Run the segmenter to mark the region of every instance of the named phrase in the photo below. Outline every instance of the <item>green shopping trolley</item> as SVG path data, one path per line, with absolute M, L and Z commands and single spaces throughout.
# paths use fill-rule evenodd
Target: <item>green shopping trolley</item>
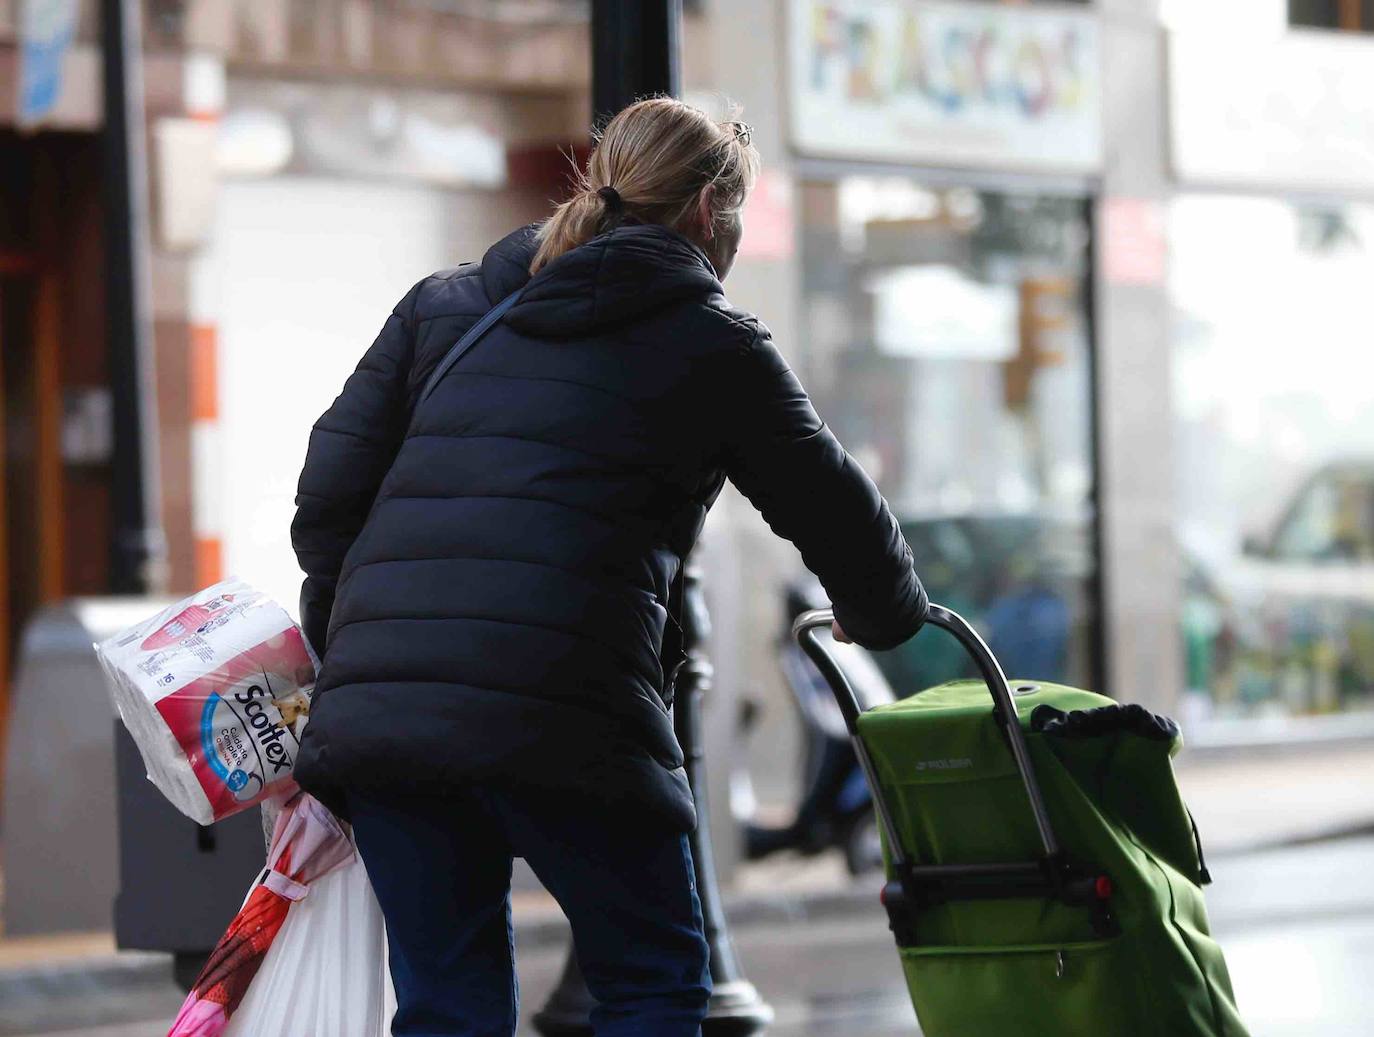
M 1183 742 L 1173 721 L 1090 692 L 1040 681 L 1010 681 L 976 630 L 954 612 L 932 604 L 927 622 L 952 634 L 971 655 L 981 679 L 951 682 L 864 712 L 820 632 L 834 620 L 829 608 L 799 616 L 793 633 L 835 693 L 870 787 L 884 847 L 887 879 L 881 894 L 919 1021 L 927 1037 L 1245 1037 L 1221 949 L 1210 935 L 1201 887 L 1209 881 L 1197 832 L 1178 791 L 1171 762 Z

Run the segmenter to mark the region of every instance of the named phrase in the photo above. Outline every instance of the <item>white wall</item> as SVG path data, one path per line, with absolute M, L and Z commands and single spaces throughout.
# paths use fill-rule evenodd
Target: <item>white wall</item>
M 261 587 L 295 613 L 301 577 L 288 541 L 295 487 L 312 423 L 328 407 L 397 302 L 415 281 L 436 269 L 479 258 L 489 243 L 520 223 L 510 204 L 492 204 L 490 195 L 449 192 L 423 187 L 321 178 L 281 177 L 226 183 L 218 210 L 213 252 L 221 318 L 219 377 L 222 437 L 218 498 L 222 502 L 226 573 L 238 575 Z

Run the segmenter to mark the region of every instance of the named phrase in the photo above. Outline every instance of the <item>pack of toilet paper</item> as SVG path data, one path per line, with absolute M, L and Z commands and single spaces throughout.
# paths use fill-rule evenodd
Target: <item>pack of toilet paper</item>
M 138 746 L 150 781 L 185 815 L 204 825 L 296 789 L 292 774 L 318 665 L 298 626 L 280 605 L 245 583 L 233 579 L 215 585 L 94 646 L 119 714 Z

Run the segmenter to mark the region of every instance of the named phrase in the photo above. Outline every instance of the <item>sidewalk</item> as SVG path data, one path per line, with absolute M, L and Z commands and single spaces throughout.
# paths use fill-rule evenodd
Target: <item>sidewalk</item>
M 1208 857 L 1237 856 L 1263 848 L 1323 840 L 1374 829 L 1374 744 L 1311 749 L 1303 752 L 1184 757 L 1178 763 L 1179 780 L 1196 819 Z M 116 951 L 110 933 L 96 933 L 0 940 L 0 1032 L 30 1005 L 36 1013 L 47 999 L 71 997 L 74 991 L 137 991 L 165 981 L 171 964 L 164 954 Z M 731 925 L 736 932 L 758 926 L 811 923 L 871 911 L 878 922 L 876 878 L 855 881 L 847 874 L 837 853 L 814 858 L 784 857 L 741 867 L 725 898 Z M 564 945 L 567 926 L 553 901 L 540 891 L 516 894 L 513 909 L 519 945 L 530 950 Z
M 1190 755 L 1186 747 L 1176 766 L 1180 786 L 1197 823 L 1206 853 L 1218 856 L 1245 852 L 1257 848 L 1316 840 L 1374 828 L 1374 743 L 1336 746 L 1307 746 L 1292 750 L 1274 749 L 1257 752 Z

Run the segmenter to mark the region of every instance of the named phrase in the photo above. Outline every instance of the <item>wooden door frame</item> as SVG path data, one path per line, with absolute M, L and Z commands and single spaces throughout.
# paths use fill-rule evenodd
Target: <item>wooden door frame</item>
M 11 618 L 8 527 L 8 473 L 6 425 L 0 412 L 0 781 L 3 781 L 4 752 L 9 713 L 11 664 Z M 4 324 L 0 319 L 0 411 L 5 399 L 5 357 Z M 0 273 L 4 272 L 10 257 L 0 252 Z M 0 290 L 0 311 L 6 305 L 3 290 Z
M 65 591 L 64 473 L 61 440 L 63 406 L 60 361 L 62 334 L 61 285 L 59 254 L 62 245 L 58 209 L 60 203 L 58 171 L 51 153 L 40 147 L 35 156 L 36 171 L 33 209 L 35 213 L 37 258 L 32 333 L 35 440 L 35 465 L 38 475 L 35 505 L 39 530 L 47 533 L 39 537 L 38 604 L 46 606 L 63 598 Z
M 4 324 L 0 321 L 0 401 L 7 399 L 6 360 L 12 346 L 27 351 L 33 434 L 34 495 L 31 500 L 19 500 L 8 493 L 9 468 L 7 430 L 0 414 L 0 781 L 3 777 L 3 746 L 9 711 L 11 685 L 18 647 L 12 634 L 14 601 L 10 563 L 11 530 L 16 508 L 31 509 L 28 518 L 35 525 L 37 553 L 33 602 L 38 608 L 63 598 L 65 589 L 65 526 L 63 499 L 61 348 L 62 332 L 60 250 L 59 179 L 53 156 L 40 145 L 31 152 L 35 167 L 34 190 L 28 201 L 34 213 L 34 239 L 29 249 L 0 251 L 0 278 L 10 282 L 25 278 L 32 286 L 25 342 L 4 342 Z M 0 282 L 0 309 L 15 304 Z

